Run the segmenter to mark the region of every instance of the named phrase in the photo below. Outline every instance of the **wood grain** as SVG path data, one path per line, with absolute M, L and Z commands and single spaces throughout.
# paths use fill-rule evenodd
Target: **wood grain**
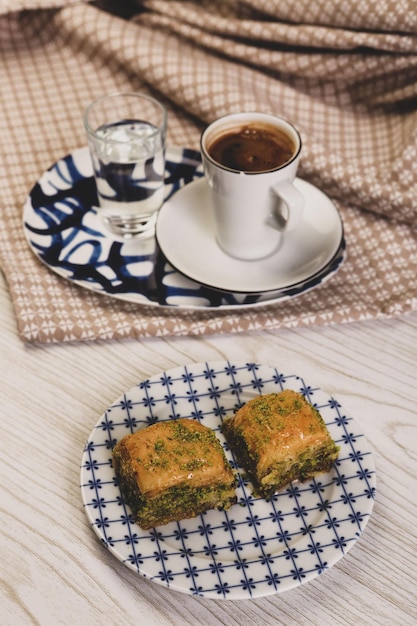
M 417 369 L 417 316 L 329 327 L 195 338 L 168 338 L 137 341 L 85 343 L 49 346 L 24 345 L 18 337 L 6 283 L 1 278 L 0 293 L 1 396 L 0 501 L 0 623 L 4 626 L 98 624 L 196 625 L 349 625 L 417 624 L 415 576 L 417 569 L 417 444 L 416 387 Z M 165 589 L 131 572 L 104 549 L 91 530 L 83 510 L 79 485 L 79 467 L 84 443 L 101 413 L 124 391 L 142 379 L 166 369 L 193 362 L 225 359 L 257 361 L 301 376 L 332 394 L 359 424 L 373 449 L 377 470 L 377 498 L 372 517 L 362 537 L 349 553 L 325 574 L 294 590 L 262 599 L 241 602 L 199 599 Z

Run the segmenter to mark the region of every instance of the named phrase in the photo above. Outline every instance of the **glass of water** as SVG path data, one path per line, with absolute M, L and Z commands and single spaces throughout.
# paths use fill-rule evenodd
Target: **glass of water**
M 126 238 L 146 238 L 154 236 L 157 214 L 164 200 L 165 146 L 167 115 L 165 108 L 156 100 L 146 95 L 135 93 L 113 93 L 100 97 L 89 105 L 84 114 L 84 123 L 93 164 L 99 204 L 98 210 L 108 230 L 114 234 Z

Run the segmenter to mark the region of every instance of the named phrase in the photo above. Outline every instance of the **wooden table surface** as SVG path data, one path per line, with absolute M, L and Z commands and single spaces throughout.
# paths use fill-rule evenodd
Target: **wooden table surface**
M 160 338 L 135 341 L 83 343 L 62 345 L 25 345 L 19 340 L 7 286 L 0 280 L 1 399 L 0 496 L 0 623 L 4 626 L 35 625 L 197 625 L 336 625 L 399 625 L 417 624 L 417 598 L 415 582 L 417 570 L 417 426 L 416 403 L 417 355 L 417 314 L 398 319 L 298 330 L 263 331 L 245 335 L 224 335 L 195 338 Z M 377 471 L 377 496 L 373 513 L 363 535 L 344 558 L 322 575 L 293 590 L 260 599 L 240 601 L 197 598 L 164 588 L 129 570 L 101 545 L 90 527 L 81 502 L 79 471 L 84 444 L 101 414 L 123 392 L 141 380 L 177 365 L 218 359 L 247 360 L 280 367 L 312 381 L 338 399 L 366 435 L 373 452 Z

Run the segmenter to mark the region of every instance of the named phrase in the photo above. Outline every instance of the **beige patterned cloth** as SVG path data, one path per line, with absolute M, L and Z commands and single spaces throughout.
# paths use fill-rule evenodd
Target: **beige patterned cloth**
M 0 123 L 1 131 L 0 178 L 0 263 L 9 286 L 21 339 L 34 342 L 58 342 L 90 339 L 232 332 L 346 322 L 400 315 L 417 309 L 416 221 L 417 217 L 417 6 L 414 0 L 296 0 L 204 0 L 186 1 L 164 0 L 85 2 L 58 0 L 0 0 Z M 169 111 L 169 144 L 198 148 L 200 131 L 208 121 L 227 112 L 252 109 L 276 113 L 292 120 L 302 133 L 304 148 L 299 174 L 329 194 L 341 210 L 349 257 L 338 273 L 323 286 L 286 302 L 243 311 L 194 311 L 168 310 L 123 302 L 85 290 L 60 277 L 39 262 L 27 245 L 22 226 L 22 208 L 27 194 L 40 175 L 59 158 L 85 143 L 81 112 L 97 96 L 116 89 L 147 91 L 164 101 Z

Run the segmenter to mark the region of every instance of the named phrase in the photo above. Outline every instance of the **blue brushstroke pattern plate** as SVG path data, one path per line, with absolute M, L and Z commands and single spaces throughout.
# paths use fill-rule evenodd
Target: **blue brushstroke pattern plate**
M 332 567 L 352 548 L 363 532 L 373 509 L 376 485 L 375 467 L 370 447 L 354 419 L 347 415 L 338 401 L 297 375 L 283 373 L 280 368 L 251 363 L 209 362 L 179 367 L 144 380 L 122 395 L 100 418 L 89 438 L 83 453 L 81 467 L 81 492 L 86 514 L 94 531 L 108 550 L 130 569 L 159 584 L 187 594 L 218 599 L 243 599 L 256 598 L 286 591 L 312 580 Z M 133 521 L 129 507 L 123 501 L 112 465 L 112 448 L 123 436 L 155 422 L 180 417 L 198 420 L 215 431 L 233 468 L 238 472 L 238 503 L 226 511 L 211 510 L 195 518 L 167 524 L 145 532 Z M 333 438 L 341 448 L 339 458 L 330 472 L 305 483 L 294 483 L 268 500 L 253 496 L 251 485 L 237 465 L 220 431 L 222 420 L 231 415 L 243 404 L 257 395 L 277 392 L 287 388 L 302 393 L 320 412 Z
M 80 286 L 111 297 L 135 303 L 163 307 L 177 307 L 183 309 L 241 309 L 284 301 L 313 289 L 330 279 L 339 269 L 345 258 L 345 242 L 343 238 L 330 261 L 300 282 L 288 284 L 278 290 L 256 293 L 247 293 L 223 291 L 195 281 L 175 269 L 166 259 L 155 238 L 142 242 L 134 239 L 125 241 L 109 236 L 97 214 L 97 196 L 91 160 L 87 146 L 76 150 L 58 161 L 43 174 L 31 191 L 25 203 L 23 218 L 25 235 L 31 249 L 39 259 L 57 274 Z M 203 176 L 200 153 L 186 148 L 170 148 L 167 152 L 165 184 L 165 200 L 167 201 L 187 184 Z

